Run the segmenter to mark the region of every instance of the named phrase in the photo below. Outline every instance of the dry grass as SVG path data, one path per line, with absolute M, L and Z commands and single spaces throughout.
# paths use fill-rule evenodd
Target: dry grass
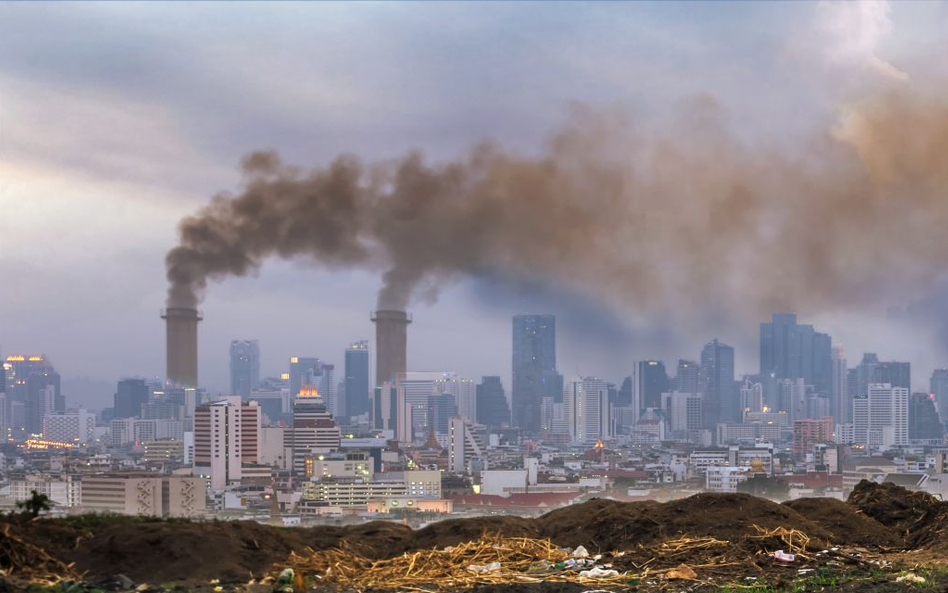
M 3 524 L 0 528 L 0 575 L 32 584 L 51 586 L 66 580 L 78 580 L 80 576 L 75 569 L 73 564 L 67 564 L 53 557 L 43 549 L 26 541 L 15 534 L 11 533 L 9 524 Z
M 602 578 L 581 577 L 578 571 L 556 570 L 549 572 L 537 568 L 544 566 L 543 561 L 553 564 L 569 560 L 569 556 L 547 539 L 539 539 L 485 535 L 479 539 L 441 550 L 436 549 L 422 550 L 383 560 L 370 559 L 347 547 L 315 552 L 311 550 L 304 554 L 291 553 L 288 565 L 296 571 L 316 578 L 325 584 L 331 584 L 357 591 L 370 588 L 416 590 L 466 589 L 478 584 L 553 581 L 564 582 L 568 581 L 598 584 L 625 584 L 634 575 L 624 574 Z M 470 570 L 472 565 L 485 566 L 495 562 L 500 563 L 500 569 L 493 571 L 477 572 Z

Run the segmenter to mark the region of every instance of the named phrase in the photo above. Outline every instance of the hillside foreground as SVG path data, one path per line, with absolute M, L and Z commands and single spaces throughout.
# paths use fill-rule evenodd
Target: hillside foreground
M 743 494 L 701 494 L 668 503 L 594 500 L 553 511 L 535 519 L 492 517 L 444 520 L 416 531 L 401 524 L 379 521 L 348 527 L 282 528 L 250 522 L 204 522 L 93 515 L 28 520 L 21 516 L 5 517 L 0 524 L 0 591 L 60 591 L 72 593 L 101 590 L 176 591 L 415 591 L 453 591 L 541 593 L 578 593 L 584 591 L 720 591 L 762 593 L 781 591 L 894 591 L 948 588 L 948 503 L 891 484 L 860 483 L 846 502 L 830 499 L 802 499 L 780 504 Z

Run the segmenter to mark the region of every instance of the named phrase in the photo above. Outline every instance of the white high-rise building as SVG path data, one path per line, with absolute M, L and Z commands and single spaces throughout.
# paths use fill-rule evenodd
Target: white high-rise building
M 193 473 L 210 480 L 212 489 L 221 490 L 229 483 L 241 481 L 243 464 L 257 463 L 258 457 L 258 442 L 261 429 L 261 411 L 256 402 L 242 402 L 240 396 L 231 396 L 213 403 L 197 407 L 195 411 L 194 424 L 194 458 Z
M 456 473 L 469 473 L 472 469 L 471 464 L 476 461 L 481 464 L 480 470 L 487 470 L 487 442 L 486 427 L 474 424 L 460 416 L 453 416 L 449 421 L 448 449 L 449 461 L 449 471 Z
M 867 396 L 856 396 L 853 400 L 853 441 L 858 444 L 887 448 L 908 444 L 908 408 L 909 392 L 907 388 L 893 387 L 887 383 L 869 383 Z
M 95 424 L 95 415 L 83 409 L 78 409 L 62 412 L 53 412 L 46 414 L 43 418 L 43 434 L 45 440 L 66 443 L 86 444 L 94 440 Z
M 565 415 L 569 428 L 569 432 L 572 442 L 583 443 L 609 437 L 609 409 L 607 384 L 601 379 L 590 377 L 584 378 L 574 377 L 564 383 L 564 395 L 563 402 Z
M 887 448 L 895 446 L 908 444 L 908 409 L 909 389 L 901 387 L 894 387 L 887 383 L 882 384 L 874 383 L 869 385 L 869 396 L 870 424 L 869 437 L 871 445 L 881 445 Z

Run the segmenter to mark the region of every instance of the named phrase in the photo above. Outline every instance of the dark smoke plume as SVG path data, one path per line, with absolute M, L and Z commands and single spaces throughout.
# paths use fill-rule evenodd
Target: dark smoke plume
M 284 164 L 276 153 L 253 153 L 241 163 L 246 183 L 238 195 L 223 194 L 180 224 L 181 243 L 168 253 L 169 306 L 196 307 L 209 280 L 255 271 L 268 257 L 306 257 L 328 266 L 357 266 L 380 270 L 383 280 L 378 307 L 404 309 L 414 296 L 434 297 L 443 282 L 470 275 L 521 281 L 552 282 L 587 295 L 612 308 L 696 319 L 711 312 L 754 317 L 776 310 L 821 311 L 893 302 L 909 284 L 915 294 L 932 289 L 945 277 L 948 255 L 948 103 L 927 101 L 907 94 L 890 94 L 845 110 L 835 128 L 811 139 L 804 152 L 744 142 L 728 127 L 726 114 L 708 98 L 692 101 L 664 133 L 640 132 L 624 117 L 579 109 L 538 158 L 519 157 L 487 144 L 475 147 L 465 159 L 433 166 L 416 152 L 389 163 L 369 165 L 345 155 L 326 166 L 308 170 Z

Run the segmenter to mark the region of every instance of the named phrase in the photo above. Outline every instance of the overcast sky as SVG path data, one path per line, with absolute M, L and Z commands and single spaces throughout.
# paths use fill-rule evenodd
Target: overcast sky
M 176 244 L 176 223 L 221 191 L 238 189 L 240 157 L 256 149 L 278 149 L 289 162 L 309 166 L 326 163 L 339 153 L 354 153 L 372 162 L 419 148 L 434 162 L 464 154 L 472 144 L 487 137 L 516 152 L 536 154 L 574 103 L 621 109 L 658 126 L 671 106 L 698 95 L 712 97 L 727 109 L 740 135 L 794 141 L 812 130 L 833 127 L 843 105 L 878 84 L 944 86 L 948 36 L 948 6 L 937 3 L 542 3 L 78 3 L 0 2 L 0 344 L 3 354 L 45 352 L 63 375 L 112 383 L 122 375 L 161 376 L 164 368 L 164 328 L 159 316 L 167 290 L 163 255 Z M 526 310 L 558 313 L 560 371 L 621 380 L 637 358 L 698 358 L 701 345 L 715 336 L 738 347 L 738 371 L 757 370 L 756 326 L 716 328 L 715 335 L 676 327 L 676 318 L 662 319 L 647 331 L 629 329 L 595 304 L 550 287 L 532 292 L 463 278 L 445 289 L 436 304 L 415 303 L 408 362 L 412 370 L 453 370 L 471 377 L 499 373 L 509 389 L 511 314 Z M 341 366 L 345 344 L 374 336 L 368 317 L 381 281 L 369 271 L 329 272 L 306 262 L 268 261 L 256 277 L 225 279 L 208 287 L 200 333 L 200 377 L 214 392 L 228 389 L 227 349 L 230 339 L 260 339 L 264 374 L 283 372 L 289 355 L 316 355 Z M 800 313 L 844 345 L 852 362 L 865 350 L 913 361 L 919 387 L 942 355 L 930 342 L 885 323 L 885 302 L 874 315 L 848 316 L 845 311 Z

